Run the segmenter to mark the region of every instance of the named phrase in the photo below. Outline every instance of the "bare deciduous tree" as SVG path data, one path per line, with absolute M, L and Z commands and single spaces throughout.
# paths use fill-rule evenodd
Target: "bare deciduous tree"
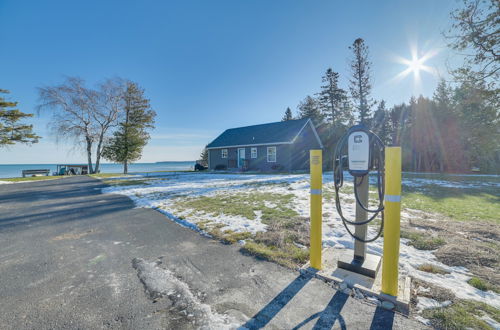
M 97 134 L 96 138 L 97 142 L 95 171 L 98 172 L 106 135 L 112 127 L 116 126 L 120 117 L 123 113 L 124 105 L 124 95 L 126 87 L 125 81 L 119 78 L 115 78 L 113 79 L 108 79 L 99 86 L 99 105 L 93 115 L 97 128 Z
M 38 88 L 39 98 L 38 111 L 51 111 L 52 117 L 49 126 L 52 132 L 58 139 L 70 139 L 85 149 L 90 173 L 95 173 L 99 171 L 100 161 L 104 141 L 111 128 L 116 125 L 122 106 L 123 83 L 121 79 L 108 79 L 96 89 L 87 88 L 83 79 L 76 77 L 68 77 L 62 84 L 54 86 L 47 86 Z M 96 155 L 96 165 L 93 169 L 92 154 L 95 149 Z
M 463 0 L 463 7 L 455 10 L 451 14 L 453 24 L 449 32 L 444 35 L 448 38 L 450 47 L 464 55 L 464 64 L 459 68 L 452 71 L 452 74 L 459 80 L 464 80 L 481 81 L 490 79 L 493 84 L 496 84 L 500 75 L 500 31 L 499 27 L 500 19 L 500 1 L 496 0 Z

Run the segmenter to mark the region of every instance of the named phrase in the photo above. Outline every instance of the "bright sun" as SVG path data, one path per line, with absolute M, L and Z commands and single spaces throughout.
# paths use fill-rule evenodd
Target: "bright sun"
M 408 59 L 398 56 L 394 59 L 400 63 L 406 65 L 406 69 L 401 72 L 394 77 L 394 80 L 401 80 L 413 72 L 414 82 L 416 85 L 420 84 L 420 75 L 422 71 L 423 71 L 436 75 L 435 70 L 429 66 L 424 63 L 437 54 L 437 51 L 431 50 L 419 57 L 418 52 L 416 45 L 411 47 L 411 59 Z
M 420 59 L 412 59 L 408 64 L 409 69 L 411 69 L 411 70 L 415 75 L 419 75 L 421 69 L 422 71 L 423 67 L 423 64 L 422 64 Z

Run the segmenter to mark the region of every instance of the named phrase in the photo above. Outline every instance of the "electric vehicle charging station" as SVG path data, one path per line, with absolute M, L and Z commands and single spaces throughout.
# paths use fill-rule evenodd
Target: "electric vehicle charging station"
M 409 314 L 410 302 L 411 278 L 407 276 L 399 277 L 400 220 L 401 206 L 401 146 L 385 146 L 379 137 L 362 125 L 353 126 L 339 141 L 334 151 L 334 167 L 335 207 L 346 230 L 354 239 L 353 251 L 348 249 L 322 246 L 322 150 L 310 150 L 310 180 L 311 184 L 310 201 L 310 259 L 300 270 L 329 282 L 333 282 L 335 287 L 347 294 L 351 292 L 349 288 L 391 303 L 395 309 L 405 314 Z M 344 215 L 339 193 L 344 183 L 344 169 L 352 175 L 355 200 L 355 217 Z M 367 253 L 367 244 L 379 238 L 384 233 L 382 257 Z M 378 203 L 368 203 L 370 172 L 372 172 L 372 182 L 377 186 Z M 379 230 L 369 235 L 367 224 L 376 219 L 380 219 Z M 349 227 L 354 225 L 354 231 Z
M 380 267 L 381 257 L 367 253 L 367 244 L 377 239 L 382 234 L 384 219 L 384 145 L 378 136 L 362 125 L 356 125 L 351 128 L 339 141 L 336 147 L 334 157 L 334 179 L 336 195 L 335 201 L 337 210 L 347 231 L 354 239 L 354 252 L 352 257 L 348 254 L 340 255 L 338 262 L 338 267 L 373 278 L 375 278 Z M 342 204 L 339 193 L 344 181 L 344 163 L 347 158 L 347 171 L 352 175 L 354 192 L 356 203 L 355 219 L 349 219 L 342 213 Z M 372 209 L 369 205 L 369 177 L 370 171 L 377 171 L 378 206 Z M 379 230 L 375 237 L 367 238 L 368 224 L 377 218 L 380 213 L 381 221 Z M 347 225 L 353 225 L 355 229 L 354 234 Z

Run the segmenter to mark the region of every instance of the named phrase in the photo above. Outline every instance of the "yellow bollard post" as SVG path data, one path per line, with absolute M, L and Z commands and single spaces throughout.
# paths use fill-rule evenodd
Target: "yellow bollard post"
M 400 239 L 400 223 L 401 201 L 401 147 L 385 147 L 385 195 L 384 202 L 385 208 L 384 215 L 385 219 L 384 227 L 384 231 L 382 275 L 382 293 L 394 296 L 398 296 L 398 272 Z
M 318 270 L 321 270 L 322 258 L 321 256 L 322 252 L 322 150 L 310 150 L 310 227 L 310 266 Z

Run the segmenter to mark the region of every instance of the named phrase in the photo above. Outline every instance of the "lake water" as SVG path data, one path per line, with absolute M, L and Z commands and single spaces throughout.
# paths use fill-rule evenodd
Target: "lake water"
M 170 171 L 187 170 L 193 170 L 196 161 L 176 161 L 174 162 L 148 163 L 135 163 L 129 165 L 129 173 L 134 172 Z M 49 169 L 51 173 L 56 171 L 57 164 L 14 164 L 4 165 L 0 164 L 0 178 L 21 177 L 22 175 L 22 170 L 37 169 Z M 100 169 L 101 173 L 123 173 L 123 165 L 117 164 L 106 163 L 100 165 Z

